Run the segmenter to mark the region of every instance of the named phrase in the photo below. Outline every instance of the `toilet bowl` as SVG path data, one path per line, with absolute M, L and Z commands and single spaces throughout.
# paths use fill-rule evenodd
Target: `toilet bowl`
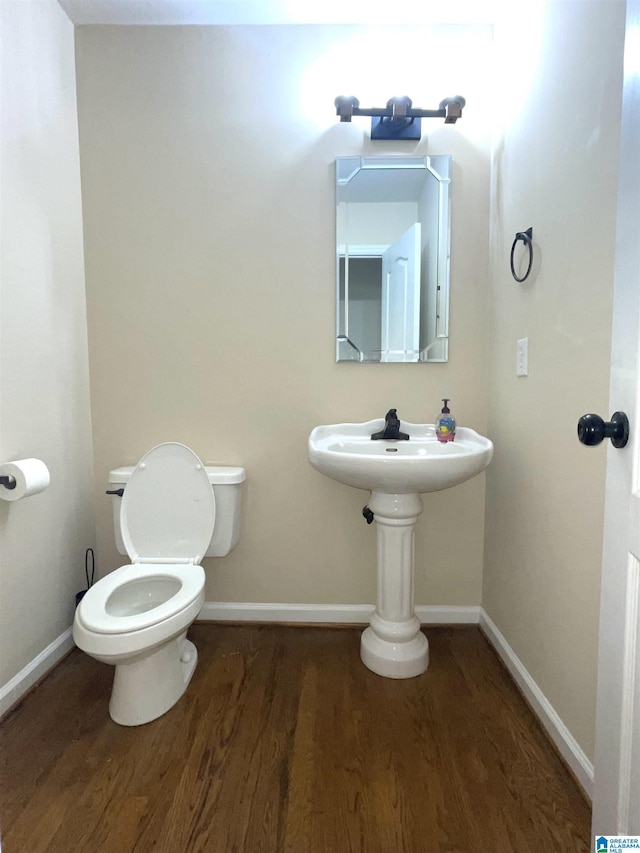
M 197 664 L 197 650 L 185 634 L 203 606 L 205 574 L 200 562 L 209 549 L 218 523 L 215 492 L 217 488 L 239 490 L 245 470 L 217 468 L 222 484 L 213 485 L 210 472 L 191 449 L 181 444 L 170 442 L 155 447 L 144 456 L 135 468 L 129 470 L 117 517 L 119 538 L 131 560 L 90 587 L 76 609 L 73 634 L 77 646 L 98 660 L 115 666 L 114 682 L 109 707 L 111 718 L 121 725 L 133 726 L 147 723 L 168 711 L 185 692 Z M 232 525 L 234 533 L 226 539 L 233 546 L 237 540 L 240 502 L 238 496 L 227 509 L 224 526 Z

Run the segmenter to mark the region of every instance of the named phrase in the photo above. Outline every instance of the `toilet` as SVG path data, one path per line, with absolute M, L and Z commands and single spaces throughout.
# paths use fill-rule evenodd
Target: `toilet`
M 117 549 L 132 560 L 91 586 L 76 608 L 73 630 L 74 641 L 79 648 L 96 659 L 116 666 L 108 713 L 115 722 L 127 726 L 141 725 L 160 717 L 180 699 L 189 684 L 197 663 L 197 650 L 185 634 L 203 606 L 205 574 L 200 563 L 204 556 L 224 556 L 238 543 L 242 484 L 246 477 L 243 467 L 205 466 L 191 449 L 174 441 L 158 445 L 143 456 L 138 465 L 119 468 L 110 473 L 109 482 L 121 488 L 111 490 Z

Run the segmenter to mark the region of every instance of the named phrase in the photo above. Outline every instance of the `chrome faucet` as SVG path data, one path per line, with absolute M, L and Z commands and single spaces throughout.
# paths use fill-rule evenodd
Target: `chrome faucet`
M 382 430 L 371 435 L 371 440 L 409 440 L 409 435 L 400 431 L 400 421 L 397 416 L 397 409 L 389 409 L 385 417 L 385 428 Z

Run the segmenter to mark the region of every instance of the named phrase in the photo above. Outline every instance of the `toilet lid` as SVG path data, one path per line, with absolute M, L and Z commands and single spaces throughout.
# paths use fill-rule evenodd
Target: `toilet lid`
M 212 536 L 215 519 L 215 500 L 211 484 L 203 463 L 191 449 L 179 443 L 169 442 L 157 446 L 145 454 L 134 470 L 123 494 L 121 510 L 121 526 L 123 542 L 132 562 L 201 562 Z

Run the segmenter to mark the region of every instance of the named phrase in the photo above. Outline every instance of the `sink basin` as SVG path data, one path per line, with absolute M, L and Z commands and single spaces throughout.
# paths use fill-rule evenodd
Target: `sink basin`
M 493 453 L 493 445 L 491 441 L 470 428 L 457 427 L 454 442 L 442 443 L 436 439 L 434 424 L 415 424 L 402 421 L 401 429 L 410 435 L 410 440 L 371 440 L 371 434 L 384 428 L 384 418 L 357 424 L 349 423 L 318 426 L 311 432 L 308 445 L 310 463 L 321 473 L 344 484 L 374 492 L 393 494 L 414 494 L 443 490 L 464 482 L 482 472 L 490 463 Z

